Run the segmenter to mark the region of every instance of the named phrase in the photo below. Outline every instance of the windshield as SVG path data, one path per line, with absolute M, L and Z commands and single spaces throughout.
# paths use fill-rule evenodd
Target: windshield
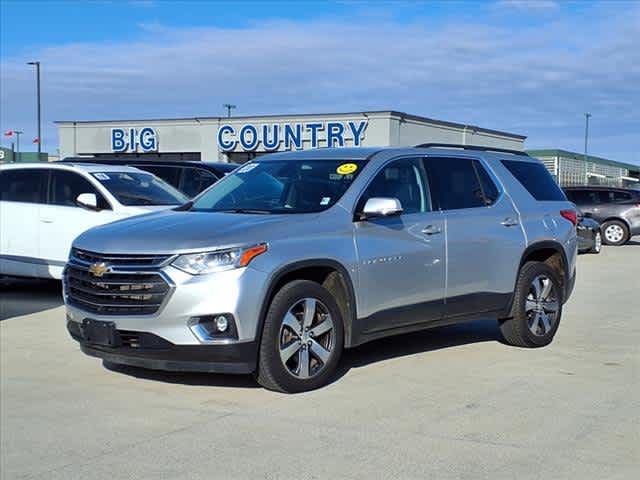
M 198 211 L 228 211 L 240 213 L 307 213 L 323 211 L 329 208 L 339 200 L 363 168 L 365 161 L 323 160 L 302 161 L 294 159 L 288 160 L 254 162 L 246 164 L 225 177 L 195 200 L 191 210 Z
M 129 206 L 168 205 L 177 205 L 187 202 L 187 197 L 166 183 L 151 174 L 142 172 L 98 172 L 92 174 L 122 205 Z

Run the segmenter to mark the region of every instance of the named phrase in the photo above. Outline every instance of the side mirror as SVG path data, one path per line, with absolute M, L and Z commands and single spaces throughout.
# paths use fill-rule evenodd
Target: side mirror
M 403 210 L 401 203 L 397 198 L 377 197 L 373 197 L 368 199 L 362 211 L 362 217 L 365 219 L 380 217 L 387 217 L 399 215 L 403 212 Z
M 97 196 L 93 193 L 82 193 L 76 198 L 76 202 L 78 206 L 91 210 L 97 211 L 99 210 L 97 205 L 98 203 Z

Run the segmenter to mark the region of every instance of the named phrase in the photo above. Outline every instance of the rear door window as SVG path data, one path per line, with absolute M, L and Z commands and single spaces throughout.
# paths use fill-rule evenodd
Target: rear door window
M 542 163 L 536 162 L 509 160 L 503 160 L 502 163 L 532 196 L 539 201 L 565 201 L 566 197 L 549 172 Z
M 474 159 L 473 164 L 477 174 L 479 178 L 486 205 L 490 205 L 494 203 L 497 199 L 499 195 L 498 189 L 489 175 L 485 169 L 479 161 L 475 160 Z
M 48 173 L 46 169 L 27 168 L 23 169 L 10 169 L 0 172 L 0 201 L 7 201 L 29 203 L 46 203 L 46 188 Z
M 425 160 L 430 181 L 440 209 L 445 210 L 451 210 L 482 207 L 492 202 L 483 194 L 483 188 L 477 173 L 477 169 L 473 159 L 452 157 L 448 158 L 439 158 L 429 157 Z M 497 189 L 494 193 L 495 185 L 491 186 L 492 182 L 489 178 L 487 188 L 490 194 L 494 195 L 494 202 L 497 197 Z M 482 168 L 478 161 L 478 167 Z
M 627 192 L 617 191 L 612 191 L 611 194 L 612 201 L 616 203 L 622 203 L 629 202 L 633 200 L 633 198 L 631 194 Z

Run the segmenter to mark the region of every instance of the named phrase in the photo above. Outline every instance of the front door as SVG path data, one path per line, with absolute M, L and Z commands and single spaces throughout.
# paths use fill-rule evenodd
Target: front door
M 444 295 L 445 272 L 444 222 L 441 212 L 433 212 L 426 174 L 421 159 L 417 158 L 395 160 L 386 165 L 372 180 L 358 203 L 358 210 L 362 209 L 367 199 L 374 197 L 388 197 L 400 199 L 404 212 L 399 216 L 375 218 L 354 223 L 355 240 L 358 254 L 359 302 L 359 317 L 364 319 L 363 332 L 372 332 L 439 319 L 441 315 Z
M 39 217 L 41 233 L 39 247 L 40 256 L 49 263 L 49 276 L 59 277 L 62 270 L 67 260 L 72 242 L 79 235 L 91 227 L 117 220 L 117 218 L 104 198 L 88 180 L 76 172 L 63 170 L 52 170 L 51 174 L 48 205 L 41 205 Z M 80 207 L 76 203 L 77 196 L 83 193 L 92 193 L 96 195 L 101 211 L 95 211 Z

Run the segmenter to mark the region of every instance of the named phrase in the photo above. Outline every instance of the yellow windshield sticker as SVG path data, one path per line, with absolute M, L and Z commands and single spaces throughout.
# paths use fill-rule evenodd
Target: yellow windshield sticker
M 336 172 L 341 175 L 346 175 L 354 173 L 357 169 L 358 167 L 356 164 L 352 163 L 341 164 L 337 169 Z

